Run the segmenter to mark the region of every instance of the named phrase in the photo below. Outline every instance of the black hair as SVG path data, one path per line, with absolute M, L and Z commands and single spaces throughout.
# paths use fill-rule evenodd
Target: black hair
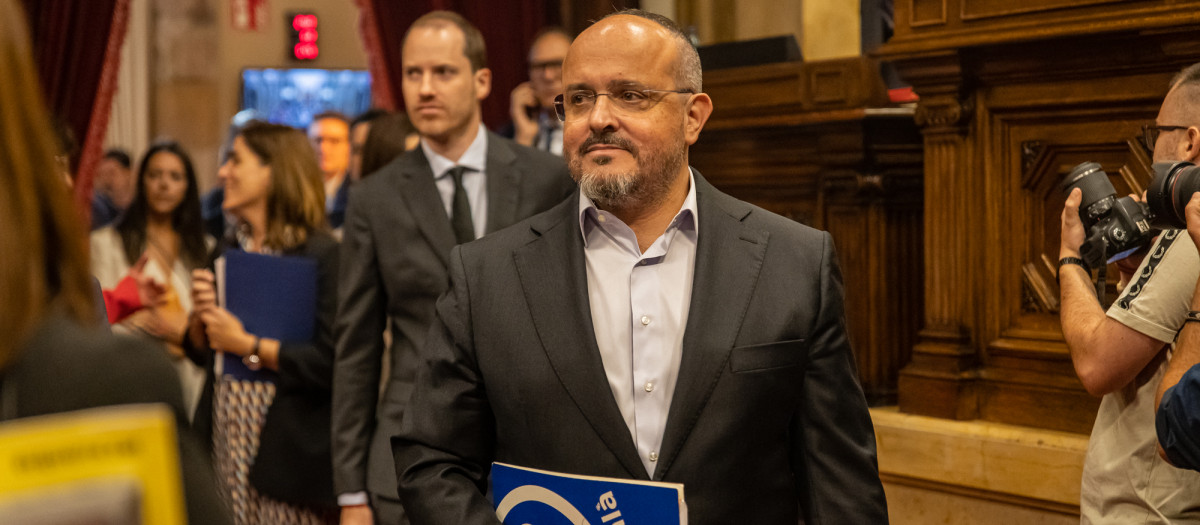
M 128 152 L 123 149 L 117 148 L 112 148 L 104 151 L 103 159 L 110 159 L 117 162 L 127 169 L 132 169 L 132 161 Z
M 207 248 L 204 238 L 204 229 L 197 181 L 190 157 L 178 143 L 173 141 L 165 141 L 152 144 L 139 162 L 135 199 L 115 227 L 120 236 L 127 261 L 132 265 L 146 249 L 149 207 L 145 190 L 145 183 L 149 162 L 154 155 L 165 152 L 175 155 L 183 165 L 187 186 L 183 200 L 172 212 L 171 225 L 180 238 L 180 254 L 186 265 L 193 268 L 203 265 L 207 256 Z

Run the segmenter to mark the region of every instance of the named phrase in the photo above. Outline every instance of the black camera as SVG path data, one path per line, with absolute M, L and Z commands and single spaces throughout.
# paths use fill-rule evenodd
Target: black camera
M 1167 229 L 1187 229 L 1185 207 L 1195 192 L 1200 191 L 1200 168 L 1189 162 L 1181 161 L 1179 162 L 1160 162 L 1153 165 L 1155 177 L 1147 193 L 1147 202 L 1152 213 L 1152 226 Z
M 1068 194 L 1077 187 L 1082 189 L 1082 198 L 1079 209 L 1080 218 L 1087 233 L 1084 243 L 1080 247 L 1081 256 L 1090 268 L 1100 268 L 1107 263 L 1121 259 L 1150 242 L 1159 231 L 1151 227 L 1151 208 L 1129 196 L 1116 198 L 1116 192 L 1108 176 L 1096 162 L 1085 162 L 1074 167 L 1064 180 L 1063 189 Z

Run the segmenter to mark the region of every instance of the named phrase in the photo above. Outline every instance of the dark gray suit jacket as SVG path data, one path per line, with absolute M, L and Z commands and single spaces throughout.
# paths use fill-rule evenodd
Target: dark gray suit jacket
M 396 498 L 394 465 L 388 438 L 397 433 L 400 419 L 412 388 L 417 362 L 416 350 L 424 341 L 432 321 L 435 301 L 448 287 L 446 267 L 455 238 L 425 154 L 417 147 L 352 187 L 343 232 L 332 422 L 333 436 L 334 488 L 338 494 L 365 490 Z M 575 188 L 561 158 L 518 145 L 489 132 L 486 170 L 488 202 L 487 231 L 495 231 L 554 206 Z M 385 342 L 381 335 L 389 325 L 392 337 L 390 370 L 384 391 L 379 393 Z
M 677 383 L 653 480 L 684 483 L 690 524 L 788 524 L 881 524 L 888 520 L 877 468 L 873 430 L 845 331 L 841 280 L 830 236 L 722 194 L 697 175 L 698 241 L 692 294 Z M 413 524 L 496 524 L 495 514 L 485 496 L 490 463 L 496 461 L 561 472 L 642 480 L 649 479 L 608 384 L 591 323 L 577 196 L 517 226 L 452 251 L 450 292 L 437 302 L 437 318 L 422 355 L 425 362 L 399 436 L 393 440 L 402 501 Z

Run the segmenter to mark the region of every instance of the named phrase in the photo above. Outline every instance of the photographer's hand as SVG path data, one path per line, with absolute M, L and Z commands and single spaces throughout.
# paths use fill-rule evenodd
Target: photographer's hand
M 1080 248 L 1086 238 L 1086 234 L 1079 216 L 1079 208 L 1082 198 L 1082 189 L 1076 188 L 1071 191 L 1066 201 L 1062 212 L 1061 223 L 1060 258 L 1067 257 L 1080 257 Z
M 1185 209 L 1185 216 L 1187 224 L 1187 230 L 1189 235 L 1196 244 L 1200 247 L 1200 191 L 1193 194 Z

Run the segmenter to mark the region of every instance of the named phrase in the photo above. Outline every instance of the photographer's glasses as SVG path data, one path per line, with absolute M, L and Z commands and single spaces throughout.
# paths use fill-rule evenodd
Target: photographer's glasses
M 559 95 L 555 98 L 554 105 L 558 118 L 562 121 L 572 121 L 588 116 L 595 106 L 599 96 L 608 96 L 615 111 L 627 115 L 641 113 L 651 108 L 663 98 L 656 94 L 694 94 L 693 90 L 688 89 L 678 90 L 667 90 L 618 88 L 609 93 L 597 92 L 589 90 L 572 90 L 565 95 Z
M 1185 130 L 1189 126 L 1181 126 L 1149 124 L 1142 126 L 1142 138 L 1148 151 L 1153 152 L 1158 138 L 1161 133 L 1179 130 Z

